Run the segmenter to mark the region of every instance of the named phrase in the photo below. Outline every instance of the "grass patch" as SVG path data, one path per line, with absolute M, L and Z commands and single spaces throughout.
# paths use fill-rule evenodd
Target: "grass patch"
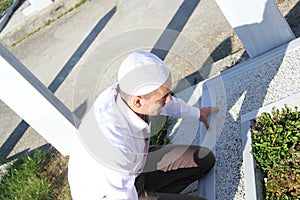
M 50 199 L 48 198 L 50 191 L 50 182 L 44 177 L 40 175 L 41 167 L 45 165 L 47 159 L 45 153 L 38 151 L 32 156 L 26 156 L 21 158 L 16 161 L 10 166 L 9 166 L 5 175 L 1 178 L 0 191 L 0 199 L 4 200 L 15 199 Z
M 13 1 L 14 0 L 0 0 L 0 16 L 2 16 L 7 9 L 12 5 Z
M 71 199 L 70 194 L 69 187 L 67 181 L 67 158 L 62 156 L 56 152 L 51 152 L 37 151 L 29 156 L 27 155 L 20 158 L 7 167 L 5 173 L 1 175 L 0 188 L 0 200 L 10 200 L 14 199 L 21 200 L 54 200 L 65 199 L 63 200 Z
M 71 12 L 75 9 L 79 7 L 88 1 L 89 0 L 79 0 L 78 2 L 73 5 L 75 6 L 73 6 L 63 13 L 54 18 L 49 20 L 42 26 L 36 29 L 28 34 L 22 38 L 11 44 L 11 47 L 13 47 L 15 46 L 26 39 L 43 29 L 50 25 L 54 22 L 62 17 L 67 14 Z

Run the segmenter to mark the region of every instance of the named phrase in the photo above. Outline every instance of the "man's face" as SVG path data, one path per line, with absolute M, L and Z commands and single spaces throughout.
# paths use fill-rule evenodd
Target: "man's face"
M 158 115 L 161 111 L 165 104 L 172 100 L 172 96 L 170 94 L 170 89 L 172 84 L 171 82 L 171 78 L 169 78 L 166 82 L 165 84 L 164 84 L 156 90 L 148 94 L 143 97 L 144 101 L 142 110 L 143 114 L 150 115 Z

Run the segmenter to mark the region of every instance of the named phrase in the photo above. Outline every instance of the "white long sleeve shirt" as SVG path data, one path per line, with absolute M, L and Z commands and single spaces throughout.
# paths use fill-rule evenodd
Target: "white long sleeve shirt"
M 149 145 L 149 141 L 144 140 L 150 135 L 150 126 L 130 109 L 121 98 L 116 89 L 117 83 L 107 89 L 99 95 L 88 114 L 84 118 L 79 128 L 79 133 L 74 141 L 69 160 L 68 175 L 72 198 L 75 200 L 94 200 L 98 199 L 129 200 L 138 200 L 137 192 L 134 185 L 136 176 L 142 172 L 146 157 Z M 164 109 L 161 114 L 178 117 L 199 119 L 200 113 L 198 108 L 186 104 L 183 100 L 173 97 L 171 101 L 165 105 Z

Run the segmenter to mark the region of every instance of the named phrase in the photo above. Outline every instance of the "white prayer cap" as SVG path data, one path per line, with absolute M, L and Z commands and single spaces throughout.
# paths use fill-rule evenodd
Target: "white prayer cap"
M 130 95 L 134 95 L 135 96 L 148 94 L 157 89 L 166 82 L 170 75 L 170 71 L 164 62 L 160 58 L 153 54 L 148 52 L 144 52 L 140 51 L 141 52 L 136 52 L 132 53 L 121 63 L 118 74 L 118 80 L 120 89 L 124 92 Z

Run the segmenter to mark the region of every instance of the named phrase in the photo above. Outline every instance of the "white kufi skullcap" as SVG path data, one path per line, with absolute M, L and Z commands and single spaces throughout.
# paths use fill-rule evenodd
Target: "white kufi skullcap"
M 118 77 L 119 86 L 122 91 L 130 95 L 144 95 L 150 93 L 158 88 L 166 82 L 170 75 L 170 72 L 168 68 L 165 64 L 160 58 L 153 54 L 148 52 L 134 52 L 129 55 L 122 63 L 119 68 Z

